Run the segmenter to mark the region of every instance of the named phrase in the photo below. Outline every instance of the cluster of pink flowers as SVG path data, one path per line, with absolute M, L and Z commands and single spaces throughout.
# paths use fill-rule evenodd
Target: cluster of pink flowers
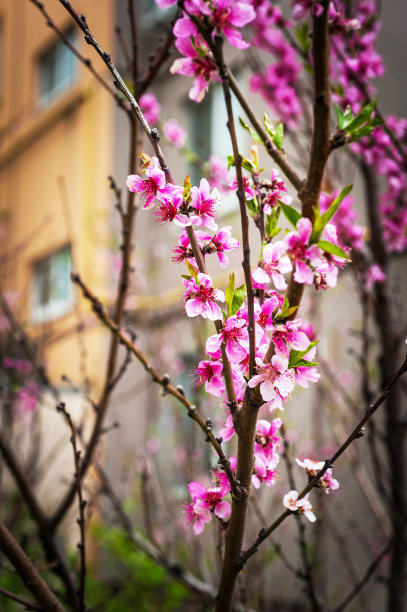
M 317 461 L 307 458 L 301 460 L 296 457 L 296 461 L 298 465 L 306 470 L 306 473 L 309 479 L 313 479 L 324 466 L 325 465 L 324 461 Z M 328 468 L 320 480 L 319 487 L 325 490 L 326 494 L 328 494 L 332 491 L 337 490 L 340 486 L 338 481 L 332 477 L 332 468 Z
M 306 387 L 320 378 L 314 361 L 316 350 L 312 329 L 300 319 L 286 320 L 285 311 L 287 305 L 281 292 L 287 288 L 285 275 L 294 270 L 295 281 L 324 288 L 335 285 L 338 268 L 344 264 L 344 259 L 323 250 L 316 244 L 311 244 L 312 224 L 308 218 L 299 218 L 296 230 L 287 233 L 284 239 L 264 245 L 259 263 L 252 273 L 254 286 L 258 293 L 254 297 L 254 324 L 256 372 L 249 380 L 249 325 L 248 306 L 244 289 L 223 292 L 215 287 L 210 276 L 199 271 L 190 240 L 193 230 L 196 244 L 204 258 L 216 253 L 221 268 L 228 266 L 227 252 L 237 248 L 240 244 L 231 234 L 231 226 L 218 229 L 220 198 L 218 190 L 211 187 L 206 179 L 201 179 L 199 187 L 191 185 L 188 176 L 182 186 L 167 183 L 156 158 L 149 159 L 144 154 L 144 176 L 128 176 L 127 187 L 145 199 L 144 209 L 152 209 L 156 220 L 162 223 L 172 222 L 182 227 L 177 245 L 173 249 L 173 261 L 177 263 L 185 262 L 188 270 L 182 279 L 185 289 L 183 298 L 186 314 L 190 317 L 200 316 L 218 322 L 217 332 L 207 338 L 206 345 L 207 358 L 201 360 L 195 370 L 196 383 L 222 402 L 227 402 L 228 398 L 223 377 L 224 365 L 222 355 L 223 349 L 231 371 L 235 397 L 241 403 L 247 390 L 258 387 L 265 410 L 284 409 L 285 402 L 291 397 L 296 384 Z M 187 521 L 192 525 L 196 534 L 201 533 L 213 514 L 224 521 L 230 514 L 230 504 L 223 499 L 231 489 L 224 472 L 217 472 L 215 487 L 207 488 L 196 482 L 189 483 L 193 503 L 186 506 Z M 252 485 L 257 488 L 263 484 L 270 487 L 278 480 L 279 440 L 277 434 L 282 422 L 278 417 L 271 422 L 260 418 L 257 425 Z M 291 202 L 283 180 L 274 171 L 270 181 L 259 182 L 256 189 L 247 178 L 245 184 L 246 197 L 259 203 L 271 214 L 281 205 Z M 336 225 L 327 223 L 321 236 L 333 246 L 338 244 Z M 230 414 L 219 434 L 223 442 L 230 440 L 234 434 L 233 420 Z M 295 510 L 310 515 L 309 501 L 299 499 Z M 236 471 L 237 457 L 229 457 L 230 469 Z M 323 486 L 326 490 L 334 488 L 333 480 L 328 484 L 328 472 Z M 219 302 L 226 302 L 226 310 L 222 312 Z M 232 179 L 231 188 L 236 189 L 238 183 Z M 232 306 L 234 298 L 238 299 L 237 305 Z M 276 289 L 269 289 L 270 281 Z M 267 359 L 271 346 L 274 350 Z
M 193 526 L 194 533 L 198 535 L 202 533 L 206 524 L 210 522 L 212 512 L 220 519 L 226 519 L 230 516 L 231 508 L 230 503 L 222 499 L 230 492 L 230 486 L 228 480 L 222 472 L 214 472 L 215 481 L 215 486 L 207 488 L 198 482 L 193 481 L 189 483 L 188 487 L 192 500 L 192 504 L 184 504 L 184 511 L 187 523 Z

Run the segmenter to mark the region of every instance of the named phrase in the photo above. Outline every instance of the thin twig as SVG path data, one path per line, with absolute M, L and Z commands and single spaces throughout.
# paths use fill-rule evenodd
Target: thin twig
M 44 581 L 30 559 L 23 550 L 3 523 L 0 520 L 0 549 L 16 569 L 18 573 L 23 580 L 27 588 L 32 594 L 40 605 L 43 612 L 65 612 L 65 608 L 60 603 Z
M 380 565 L 383 559 L 390 551 L 393 545 L 393 542 L 390 542 L 373 561 L 368 568 L 365 574 L 358 584 L 357 584 L 338 606 L 334 608 L 333 612 L 343 612 L 347 608 L 354 598 L 358 596 L 360 592 L 368 582 L 371 578 Z
M 170 384 L 168 375 L 161 376 L 151 365 L 146 357 L 140 349 L 134 344 L 130 340 L 108 315 L 103 305 L 93 294 L 77 274 L 73 274 L 72 279 L 81 289 L 85 298 L 89 300 L 92 304 L 93 309 L 96 315 L 131 353 L 140 361 L 151 378 L 165 390 L 165 392 L 171 395 L 184 405 L 187 410 L 188 415 L 197 423 L 216 452 L 219 458 L 219 464 L 226 474 L 231 485 L 232 496 L 240 497 L 241 492 L 230 468 L 229 462 L 222 449 L 220 444 L 212 432 L 212 424 L 205 421 L 197 411 L 195 406 L 185 397 L 183 389 L 174 387 Z
M 344 452 L 353 441 L 359 438 L 363 435 L 363 428 L 364 426 L 388 397 L 389 392 L 398 380 L 407 370 L 407 356 L 402 365 L 389 382 L 374 404 L 368 407 L 364 416 L 358 423 L 346 440 L 330 459 L 325 460 L 324 466 L 299 494 L 298 499 L 302 498 L 319 484 L 320 480 L 326 472 Z M 247 561 L 258 549 L 259 545 L 289 516 L 293 514 L 289 509 L 280 515 L 271 525 L 260 534 L 256 540 L 241 556 L 241 562 L 243 566 Z
M 71 436 L 70 440 L 73 449 L 75 472 L 75 479 L 77 487 L 77 491 L 79 514 L 77 521 L 79 527 L 80 537 L 80 541 L 77 545 L 80 560 L 79 567 L 79 586 L 77 591 L 79 602 L 79 608 L 80 612 L 84 612 L 85 608 L 85 591 L 86 569 L 86 548 L 85 525 L 85 511 L 86 501 L 83 499 L 82 486 L 80 475 L 80 458 L 81 452 L 78 448 L 77 443 L 77 432 L 69 412 L 67 411 L 64 403 L 60 402 L 56 407 L 57 411 L 63 414 L 71 432 Z
M 38 0 L 29 0 L 40 10 L 46 21 L 46 25 L 52 29 L 80 62 L 87 68 L 98 82 L 115 100 L 119 107 L 127 113 L 130 111 L 126 106 L 122 98 L 103 78 L 93 67 L 91 60 L 83 56 L 70 41 L 63 31 L 57 26 L 43 6 L 43 3 Z

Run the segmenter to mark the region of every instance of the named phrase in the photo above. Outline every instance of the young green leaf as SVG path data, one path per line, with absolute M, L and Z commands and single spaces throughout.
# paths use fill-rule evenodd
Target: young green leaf
M 289 361 L 288 368 L 298 367 L 300 361 L 304 361 L 302 358 L 315 346 L 318 344 L 319 340 L 317 340 L 310 343 L 306 349 L 302 351 L 291 349 L 289 357 Z M 306 364 L 314 362 L 306 362 Z M 300 364 L 303 365 L 305 364 Z
M 350 258 L 348 253 L 347 253 L 341 248 L 337 245 L 333 244 L 328 241 L 324 240 L 317 242 L 317 246 L 326 252 L 338 257 L 344 258 L 350 261 Z
M 246 298 L 247 293 L 246 288 L 247 287 L 243 284 L 235 290 L 230 311 L 227 316 L 232 316 L 236 314 L 244 302 Z
M 340 193 L 334 200 L 327 211 L 320 216 L 317 212 L 313 228 L 310 239 L 310 245 L 318 241 L 326 225 L 330 221 L 337 211 L 344 198 L 349 194 L 353 187 L 353 185 L 349 185 L 343 189 Z
M 281 210 L 279 207 L 277 207 L 273 209 L 271 213 L 267 216 L 265 226 L 265 231 L 268 236 L 272 237 L 277 234 L 280 230 L 280 228 L 276 228 L 279 218 Z M 277 233 L 276 229 L 278 229 Z
M 279 123 L 276 128 L 274 138 L 273 136 L 273 141 L 277 148 L 281 151 L 282 151 L 283 140 L 284 136 L 284 130 L 283 123 Z
M 262 139 L 258 136 L 257 132 L 250 126 L 240 117 L 239 116 L 239 121 L 242 127 L 247 130 L 250 134 L 253 140 L 254 140 L 262 144 L 263 143 Z
M 345 126 L 346 130 L 351 134 L 356 130 L 361 127 L 366 123 L 368 123 L 375 108 L 378 100 L 377 98 L 374 99 L 364 107 L 361 110 L 348 125 Z
M 229 276 L 229 282 L 227 287 L 225 291 L 225 299 L 229 317 L 229 313 L 231 309 L 232 305 L 235 283 L 235 276 L 232 272 Z
M 198 272 L 186 258 L 185 260 L 185 264 L 186 262 L 187 269 L 191 277 L 192 277 L 196 280 L 197 284 L 198 282 L 197 276 Z
M 279 200 L 280 205 L 284 215 L 294 228 L 296 228 L 298 222 L 301 217 L 301 214 L 295 209 L 289 205 L 286 204 Z
M 246 205 L 248 209 L 251 216 L 253 216 L 258 212 L 259 208 L 257 197 L 256 197 L 251 200 L 246 200 Z
M 338 130 L 342 130 L 344 126 L 344 114 L 340 106 L 341 105 L 335 104 L 335 110 L 337 118 Z

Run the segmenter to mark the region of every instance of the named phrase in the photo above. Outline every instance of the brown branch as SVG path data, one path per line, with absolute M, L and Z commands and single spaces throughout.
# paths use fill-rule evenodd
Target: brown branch
M 123 345 L 135 356 L 144 367 L 151 378 L 164 389 L 166 393 L 171 395 L 177 399 L 187 410 L 188 416 L 197 423 L 207 439 L 211 443 L 219 458 L 219 464 L 226 474 L 231 485 L 232 495 L 239 497 L 241 492 L 230 468 L 229 462 L 221 447 L 217 439 L 212 432 L 212 424 L 205 421 L 197 411 L 195 406 L 185 397 L 182 387 L 175 388 L 170 384 L 168 375 L 161 376 L 151 365 L 146 357 L 140 349 L 134 344 L 130 340 L 108 315 L 103 305 L 92 293 L 77 274 L 73 274 L 72 279 L 81 289 L 85 298 L 89 300 L 92 304 L 93 310 L 98 318 L 102 321 L 119 341 Z
M 321 606 L 316 594 L 314 580 L 313 569 L 309 557 L 305 534 L 304 517 L 296 514 L 295 516 L 297 525 L 300 548 L 300 553 L 302 558 L 303 568 L 302 577 L 303 575 L 307 593 L 313 612 L 321 612 Z M 292 460 L 290 456 L 290 447 L 287 439 L 285 426 L 283 424 L 280 430 L 282 435 L 283 443 L 283 459 L 287 468 L 288 479 L 291 490 L 296 489 L 295 481 L 294 477 Z
M 114 78 L 114 84 L 117 89 L 122 92 L 128 101 L 135 116 L 138 120 L 149 140 L 159 161 L 160 165 L 166 176 L 166 181 L 172 183 L 173 181 L 170 171 L 166 163 L 160 147 L 158 143 L 159 139 L 158 133 L 156 129 L 151 129 L 144 116 L 135 98 L 126 85 L 123 79 L 115 66 L 109 53 L 105 52 L 90 30 L 83 15 L 79 16 L 68 0 L 58 0 L 72 17 L 84 34 L 85 41 L 93 47 L 102 59 Z
M 19 575 L 27 588 L 32 594 L 45 612 L 65 612 L 65 608 L 60 603 L 39 574 L 29 557 L 25 553 L 4 524 L 0 520 L 0 549 L 16 569 Z
M 34 603 L 30 602 L 24 598 L 21 597 L 1 587 L 0 588 L 0 594 L 5 596 L 12 600 L 17 602 L 24 606 L 24 609 L 28 610 L 32 610 L 40 612 L 42 611 L 42 607 L 39 606 Z
M 59 575 L 65 586 L 68 597 L 72 605 L 76 606 L 76 590 L 68 566 L 60 548 L 57 544 L 50 528 L 50 521 L 39 505 L 31 486 L 21 468 L 14 454 L 4 436 L 0 430 L 0 450 L 12 476 L 24 501 L 28 508 L 32 517 L 36 524 L 41 538 L 43 542 L 45 552 L 50 560 L 56 560 L 55 572 Z
M 334 608 L 333 612 L 343 612 L 366 585 L 380 565 L 384 557 L 390 552 L 394 542 L 390 542 L 373 561 L 368 568 L 365 574 L 358 584 L 357 584 L 338 606 Z
M 254 301 L 253 286 L 251 274 L 250 257 L 249 230 L 249 223 L 245 197 L 242 168 L 242 157 L 239 152 L 231 97 L 228 73 L 224 60 L 223 49 L 223 40 L 222 36 L 215 36 L 214 55 L 222 82 L 225 103 L 228 117 L 227 124 L 231 140 L 235 167 L 237 179 L 237 196 L 239 201 L 243 247 L 243 260 L 242 265 L 244 272 L 247 293 L 248 315 L 249 355 L 249 379 L 255 374 L 255 333 L 254 310 Z
M 388 383 L 374 404 L 368 407 L 364 416 L 359 422 L 345 441 L 330 459 L 326 460 L 324 466 L 299 494 L 298 499 L 302 498 L 319 484 L 320 480 L 326 472 L 344 452 L 353 441 L 361 437 L 364 433 L 363 428 L 364 426 L 388 397 L 390 391 L 401 376 L 407 372 L 407 356 L 403 363 Z M 247 561 L 258 549 L 259 545 L 289 516 L 293 514 L 290 510 L 286 510 L 266 529 L 261 533 L 253 544 L 241 555 L 241 566 L 243 566 Z
M 78 501 L 79 517 L 77 520 L 79 527 L 80 537 L 80 541 L 77 545 L 80 560 L 79 567 L 79 586 L 77 592 L 79 602 L 79 611 L 84 612 L 86 608 L 85 601 L 86 557 L 85 517 L 85 511 L 86 502 L 83 498 L 82 489 L 82 485 L 80 475 L 80 451 L 77 444 L 77 432 L 70 414 L 66 409 L 65 403 L 61 402 L 56 407 L 57 411 L 63 414 L 71 432 L 71 436 L 70 440 L 73 449 L 75 472 L 75 477 Z
M 325 168 L 330 152 L 330 81 L 329 58 L 329 35 L 328 14 L 329 0 L 324 0 L 322 15 L 313 17 L 313 46 L 312 50 L 313 62 L 314 95 L 313 114 L 313 129 L 310 159 L 308 169 L 307 178 L 299 193 L 299 197 L 302 204 L 302 216 L 310 219 L 313 224 L 316 211 L 319 205 L 319 200 Z M 286 295 L 291 307 L 300 305 L 304 289 L 304 284 L 299 284 L 295 282 L 292 272 Z M 290 318 L 297 316 L 297 311 L 294 311 Z

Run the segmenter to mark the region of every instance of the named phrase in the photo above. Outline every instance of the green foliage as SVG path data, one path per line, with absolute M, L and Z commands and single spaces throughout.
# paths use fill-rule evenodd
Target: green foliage
M 266 131 L 275 145 L 279 151 L 282 151 L 283 145 L 284 134 L 284 130 L 283 123 L 279 123 L 276 127 L 274 127 L 268 115 L 264 112 L 263 123 Z
M 353 142 L 364 136 L 370 135 L 377 126 L 382 124 L 383 120 L 377 117 L 371 118 L 377 103 L 377 97 L 365 106 L 355 115 L 354 114 L 349 105 L 346 109 L 344 113 L 339 105 L 335 105 L 338 126 L 338 130 L 347 132 L 350 136 L 347 142 Z
M 268 237 L 272 238 L 278 234 L 281 230 L 281 228 L 278 228 L 277 225 L 281 211 L 281 207 L 275 207 L 269 215 L 267 216 L 265 224 L 265 231 Z
M 353 185 L 348 185 L 350 186 L 345 187 L 334 200 L 327 211 L 321 215 L 316 211 L 315 219 L 310 239 L 310 244 L 316 243 L 319 239 L 326 225 L 330 221 L 337 211 L 344 198 L 349 194 L 353 187 Z
M 300 218 L 301 220 L 301 213 L 291 206 L 286 204 L 281 201 L 279 201 L 280 206 L 282 211 L 284 215 L 291 225 L 296 229 L 297 224 L 299 220 Z
M 292 349 L 290 350 L 289 361 L 288 367 L 291 368 L 303 366 L 301 367 L 308 367 L 320 365 L 315 361 L 307 361 L 302 358 L 319 342 L 318 340 L 310 343 L 306 350 L 300 351 Z
M 227 308 L 227 316 L 229 317 L 235 315 L 245 300 L 247 294 L 246 287 L 244 284 L 235 289 L 235 276 L 233 272 L 229 277 L 229 282 L 225 292 L 225 297 Z
M 166 571 L 134 547 L 127 535 L 121 528 L 114 528 L 102 526 L 94 529 L 93 534 L 101 547 L 100 555 L 102 562 L 103 579 L 99 580 L 93 576 L 88 575 L 87 586 L 87 605 L 90 607 L 104 601 L 103 610 L 107 612 L 150 612 L 158 610 L 162 612 L 180 611 L 188 608 L 189 597 L 185 588 L 170 577 Z

